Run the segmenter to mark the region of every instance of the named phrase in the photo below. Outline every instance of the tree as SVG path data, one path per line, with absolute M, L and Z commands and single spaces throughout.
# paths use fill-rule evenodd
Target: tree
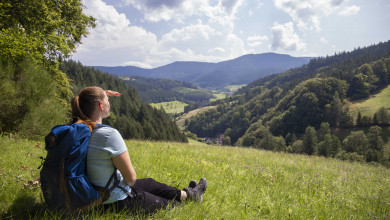
M 368 141 L 367 137 L 363 131 L 353 131 L 353 132 L 343 140 L 343 146 L 345 150 L 347 153 L 351 153 L 355 152 L 359 154 L 360 155 L 365 156 L 365 154 L 368 148 Z
M 327 157 L 333 157 L 339 152 L 341 145 L 340 141 L 336 135 L 326 134 L 324 138 L 318 145 L 318 154 Z
M 382 128 L 378 126 L 373 126 L 371 127 L 370 127 L 367 133 L 367 137 L 369 145 L 369 148 L 367 149 L 366 156 L 366 161 L 369 162 L 371 161 L 380 162 L 384 159 L 383 153 L 384 147 L 384 142 L 382 138 Z
M 319 140 L 318 147 L 318 155 L 321 155 L 327 157 L 334 157 L 338 152 L 341 145 L 339 140 L 337 136 L 330 133 L 330 130 L 329 123 L 325 122 L 323 122 L 318 132 L 318 142 Z
M 81 42 L 82 37 L 86 36 L 88 29 L 95 26 L 95 20 L 92 16 L 88 16 L 83 13 L 83 6 L 80 0 L 65 0 L 61 1 L 55 0 L 3 0 L 0 4 L 0 54 L 12 58 L 17 61 L 22 57 L 29 55 L 39 64 L 47 68 L 69 56 Z
M 261 149 L 272 150 L 274 150 L 276 147 L 277 143 L 274 136 L 273 137 L 272 133 L 267 130 L 266 131 L 263 135 L 263 136 L 258 143 L 257 145 L 255 144 L 255 146 Z M 257 143 L 256 140 L 260 140 L 258 139 L 254 140 L 256 141 L 254 142 Z
M 339 139 L 336 135 L 332 135 L 332 144 L 330 150 L 330 155 L 328 156 L 335 157 L 335 156 L 339 151 L 340 153 L 341 147 L 341 143 Z
M 344 110 L 340 116 L 340 118 L 339 125 L 340 127 L 349 128 L 353 126 L 353 117 L 349 114 L 348 110 Z
M 303 148 L 303 152 L 309 155 L 313 155 L 317 150 L 317 141 L 316 132 L 314 128 L 310 126 L 308 126 L 305 131 L 305 133 L 303 139 L 303 144 L 302 142 Z
M 389 118 L 390 118 L 388 114 L 387 109 L 384 107 L 382 107 L 376 112 L 378 124 L 384 125 L 389 124 Z
M 372 118 L 370 116 L 364 115 L 361 119 L 360 127 L 361 126 L 362 126 L 366 127 L 371 125 L 372 123 Z
M 336 92 L 330 104 L 327 104 L 325 110 L 326 108 L 326 113 L 327 117 L 326 119 L 329 123 L 331 127 L 335 127 L 339 124 L 341 116 L 344 110 L 343 107 L 342 101 L 340 100 L 338 92 Z
M 377 113 L 374 113 L 372 124 L 373 122 L 373 125 L 378 125 L 379 124 L 378 121 L 377 117 Z
M 303 147 L 303 141 L 301 140 L 296 140 L 296 141 L 292 143 L 292 152 L 297 153 L 302 153 L 304 152 Z
M 34 65 L 29 59 L 15 64 L 2 60 L 0 56 L 0 107 L 0 131 L 5 132 L 17 132 L 25 137 L 34 138 L 41 136 L 46 135 L 53 125 L 66 123 L 66 110 L 61 102 L 57 102 L 57 92 L 55 82 L 44 68 Z M 17 73 L 17 77 L 15 80 L 15 73 Z
M 286 143 L 284 138 L 281 136 L 277 137 L 274 137 L 274 139 L 276 143 L 274 150 L 279 152 L 284 151 L 285 151 L 286 147 Z
M 229 136 L 225 136 L 223 140 L 222 141 L 223 145 L 231 145 L 231 140 Z
M 367 138 L 369 143 L 369 147 L 374 150 L 379 151 L 383 151 L 384 142 L 382 138 L 382 128 L 378 126 L 373 126 L 371 127 L 370 127 L 367 134 Z
M 332 137 L 330 134 L 326 134 L 324 137 L 324 138 L 318 145 L 318 155 L 324 156 L 326 157 L 330 156 L 330 153 L 333 142 Z
M 329 123 L 325 122 L 321 123 L 321 126 L 318 132 L 318 141 L 320 141 L 320 142 L 324 140 L 326 135 L 329 134 L 330 134 L 330 128 Z
M 361 126 L 362 124 L 362 118 L 361 113 L 359 110 L 356 122 L 357 126 Z
M 286 141 L 288 145 L 292 145 L 297 139 L 296 135 L 293 133 L 288 133 L 285 138 L 285 142 Z
M 351 98 L 354 99 L 359 99 L 369 97 L 370 85 L 366 82 L 368 77 L 361 73 L 354 75 L 352 82 L 351 83 L 350 91 L 351 89 Z
M 374 74 L 373 70 L 370 64 L 365 64 L 360 67 L 360 71 L 365 75 L 367 80 L 366 82 L 368 83 L 370 90 L 370 91 L 374 91 L 378 86 L 377 85 L 379 81 L 378 77 Z
M 378 83 L 380 88 L 382 88 L 389 84 L 388 73 L 387 75 L 388 70 L 384 61 L 382 59 L 380 60 L 375 62 L 372 66 L 373 71 L 375 75 L 377 75 L 379 79 L 379 83 Z

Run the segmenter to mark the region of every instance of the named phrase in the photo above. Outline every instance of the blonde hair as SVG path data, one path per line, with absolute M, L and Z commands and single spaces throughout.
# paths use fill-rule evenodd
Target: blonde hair
M 103 101 L 105 93 L 103 89 L 99 87 L 94 86 L 92 87 L 87 87 L 81 90 L 81 91 L 78 96 L 76 96 L 72 99 L 71 103 L 72 111 L 72 122 L 70 123 L 83 123 L 89 126 L 92 131 L 92 128 L 96 127 L 96 123 L 91 121 L 92 116 L 96 110 L 99 102 Z

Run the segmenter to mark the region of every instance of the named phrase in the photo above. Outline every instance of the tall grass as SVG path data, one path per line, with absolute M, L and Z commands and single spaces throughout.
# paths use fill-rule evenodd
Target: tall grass
M 95 211 L 87 214 L 83 217 L 97 219 L 140 219 L 144 218 L 165 219 L 336 219 L 388 219 L 390 215 L 390 170 L 380 166 L 377 167 L 365 164 L 345 162 L 327 158 L 277 153 L 245 148 L 212 146 L 194 143 L 188 144 L 165 142 L 131 141 L 126 142 L 138 178 L 152 177 L 158 181 L 180 188 L 186 187 L 191 179 L 198 180 L 204 176 L 208 181 L 208 187 L 202 203 L 188 202 L 180 206 L 160 211 L 151 216 L 122 213 Z M 40 187 L 29 180 L 34 181 L 38 179 L 40 159 L 37 158 L 46 154 L 41 143 L 1 136 L 0 141 L 1 160 L 0 177 L 0 217 L 5 218 L 57 218 L 61 216 L 46 211 L 40 199 Z

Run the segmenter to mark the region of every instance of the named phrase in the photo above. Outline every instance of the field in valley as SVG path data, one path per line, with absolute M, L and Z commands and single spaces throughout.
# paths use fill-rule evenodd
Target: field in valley
M 169 102 L 153 103 L 149 104 L 155 108 L 159 109 L 162 107 L 163 107 L 166 113 L 171 114 L 176 114 L 184 112 L 184 107 L 189 104 L 187 104 L 179 101 L 173 101 Z

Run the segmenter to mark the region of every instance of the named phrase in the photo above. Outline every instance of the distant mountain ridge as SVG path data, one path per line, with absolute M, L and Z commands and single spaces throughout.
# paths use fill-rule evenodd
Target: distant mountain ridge
M 203 88 L 220 88 L 227 85 L 242 84 L 247 84 L 259 78 L 267 76 L 272 74 L 279 73 L 291 68 L 299 67 L 310 62 L 311 57 L 293 57 L 289 55 L 272 53 L 264 53 L 262 54 L 252 54 L 244 55 L 234 59 L 216 63 L 185 61 L 179 61 L 159 67 L 151 69 L 146 69 L 133 66 L 118 66 L 114 67 L 100 66 L 94 66 L 94 68 L 101 70 L 101 71 L 122 76 L 140 76 L 150 78 L 166 78 L 193 83 Z

